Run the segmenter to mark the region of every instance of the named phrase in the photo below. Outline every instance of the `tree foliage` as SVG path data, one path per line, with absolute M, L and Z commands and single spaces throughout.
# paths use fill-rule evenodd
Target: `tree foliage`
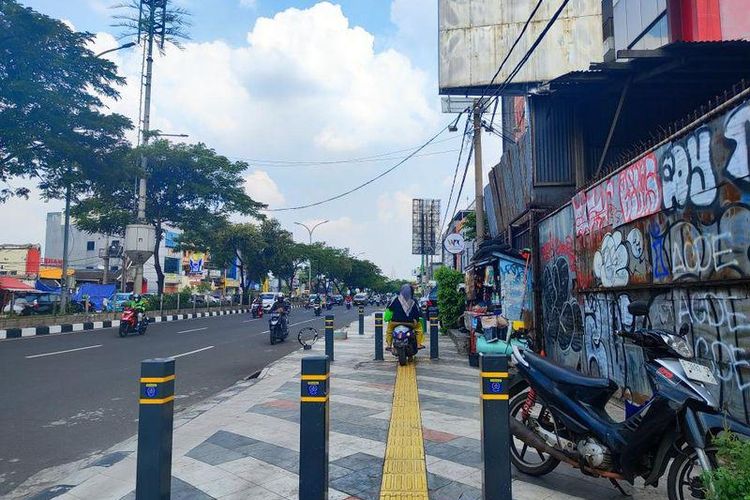
M 118 76 L 114 63 L 96 57 L 87 47 L 93 40 L 93 34 L 75 32 L 62 22 L 43 15 L 12 0 L 1 0 L 0 5 L 0 181 L 0 202 L 13 195 L 27 195 L 28 188 L 13 188 L 11 184 L 14 178 L 29 177 L 36 179 L 45 197 L 60 197 L 64 186 L 69 183 L 79 191 L 86 190 L 89 180 L 109 163 L 111 154 L 125 148 L 124 131 L 132 127 L 131 121 L 122 115 L 101 113 L 102 97 L 115 98 L 119 96 L 115 86 L 124 83 L 124 79 Z
M 437 298 L 438 302 L 439 318 L 443 328 L 453 328 L 457 326 L 459 320 L 465 309 L 465 295 L 457 290 L 458 285 L 464 282 L 463 273 L 445 266 L 441 266 L 436 270 L 434 275 L 438 288 Z
M 159 260 L 159 246 L 167 226 L 185 230 L 216 227 L 224 222 L 230 214 L 241 214 L 247 216 L 258 216 L 258 210 L 265 205 L 251 199 L 245 192 L 242 174 L 247 167 L 247 163 L 230 161 L 203 144 L 173 144 L 163 139 L 131 151 L 119 169 L 111 169 L 110 175 L 94 185 L 93 195 L 77 204 L 73 211 L 78 227 L 89 232 L 104 232 L 123 233 L 126 224 L 135 222 L 135 211 L 134 180 L 140 177 L 147 178 L 146 221 L 156 229 L 156 242 L 154 259 L 160 291 L 163 290 L 164 277 Z M 149 158 L 146 170 L 142 171 L 139 160 L 142 154 Z

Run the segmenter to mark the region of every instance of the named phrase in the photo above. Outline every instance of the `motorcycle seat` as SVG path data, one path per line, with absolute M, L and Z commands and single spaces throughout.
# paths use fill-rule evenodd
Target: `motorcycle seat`
M 569 368 L 559 366 L 533 353 L 526 351 L 524 355 L 525 360 L 532 366 L 554 381 L 564 384 L 574 386 L 593 389 L 611 389 L 613 382 L 606 378 L 591 377 Z

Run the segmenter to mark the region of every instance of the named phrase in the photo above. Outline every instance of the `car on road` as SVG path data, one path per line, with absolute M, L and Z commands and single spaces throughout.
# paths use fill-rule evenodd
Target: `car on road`
M 366 306 L 368 303 L 368 295 L 365 293 L 358 293 L 354 296 L 353 300 L 353 304 L 356 306 L 363 305 L 361 306 Z
M 421 310 L 423 314 L 427 317 L 428 310 L 433 309 L 436 313 L 438 304 L 437 299 L 438 287 L 436 286 L 430 290 L 430 292 L 419 299 L 419 305 Z
M 280 293 L 276 292 L 265 292 L 260 294 L 261 302 L 264 312 L 269 312 L 271 308 L 277 299 Z
M 335 295 L 331 295 L 331 301 L 332 299 L 334 305 L 343 305 L 344 301 L 344 299 L 343 295 L 339 294 L 333 294 Z

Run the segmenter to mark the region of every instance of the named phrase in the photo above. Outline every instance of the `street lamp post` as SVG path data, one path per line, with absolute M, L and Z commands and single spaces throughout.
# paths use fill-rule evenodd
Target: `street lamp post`
M 64 223 L 62 271 L 61 276 L 61 291 L 60 304 L 61 312 L 65 313 L 67 309 L 67 304 L 69 296 L 68 285 L 68 264 L 70 220 L 71 187 L 70 185 L 71 181 L 70 177 L 72 174 L 72 168 L 69 164 L 66 176 L 66 189 L 65 200 Z M 130 42 L 117 47 L 106 50 L 95 55 L 94 58 L 100 58 L 102 55 L 134 46 L 136 42 Z
M 315 229 L 321 225 L 329 222 L 329 220 L 325 220 L 316 224 L 311 228 L 305 224 L 300 222 L 294 222 L 294 224 L 299 225 L 303 227 L 308 231 L 309 235 L 309 244 L 312 245 L 312 235 Z M 311 269 L 312 263 L 310 257 L 308 267 L 308 280 L 309 294 L 312 290 L 312 276 Z

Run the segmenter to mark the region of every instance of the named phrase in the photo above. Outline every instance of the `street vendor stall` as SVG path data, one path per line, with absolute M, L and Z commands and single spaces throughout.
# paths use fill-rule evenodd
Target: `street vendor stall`
M 519 331 L 526 329 L 525 317 L 531 309 L 531 281 L 529 263 L 529 255 L 514 250 L 506 245 L 490 244 L 479 249 L 466 270 L 465 279 L 467 306 L 464 315 L 465 326 L 470 333 L 470 361 L 473 365 L 478 363 L 478 352 L 509 354 L 514 343 L 525 345 L 525 342 L 516 338 Z

